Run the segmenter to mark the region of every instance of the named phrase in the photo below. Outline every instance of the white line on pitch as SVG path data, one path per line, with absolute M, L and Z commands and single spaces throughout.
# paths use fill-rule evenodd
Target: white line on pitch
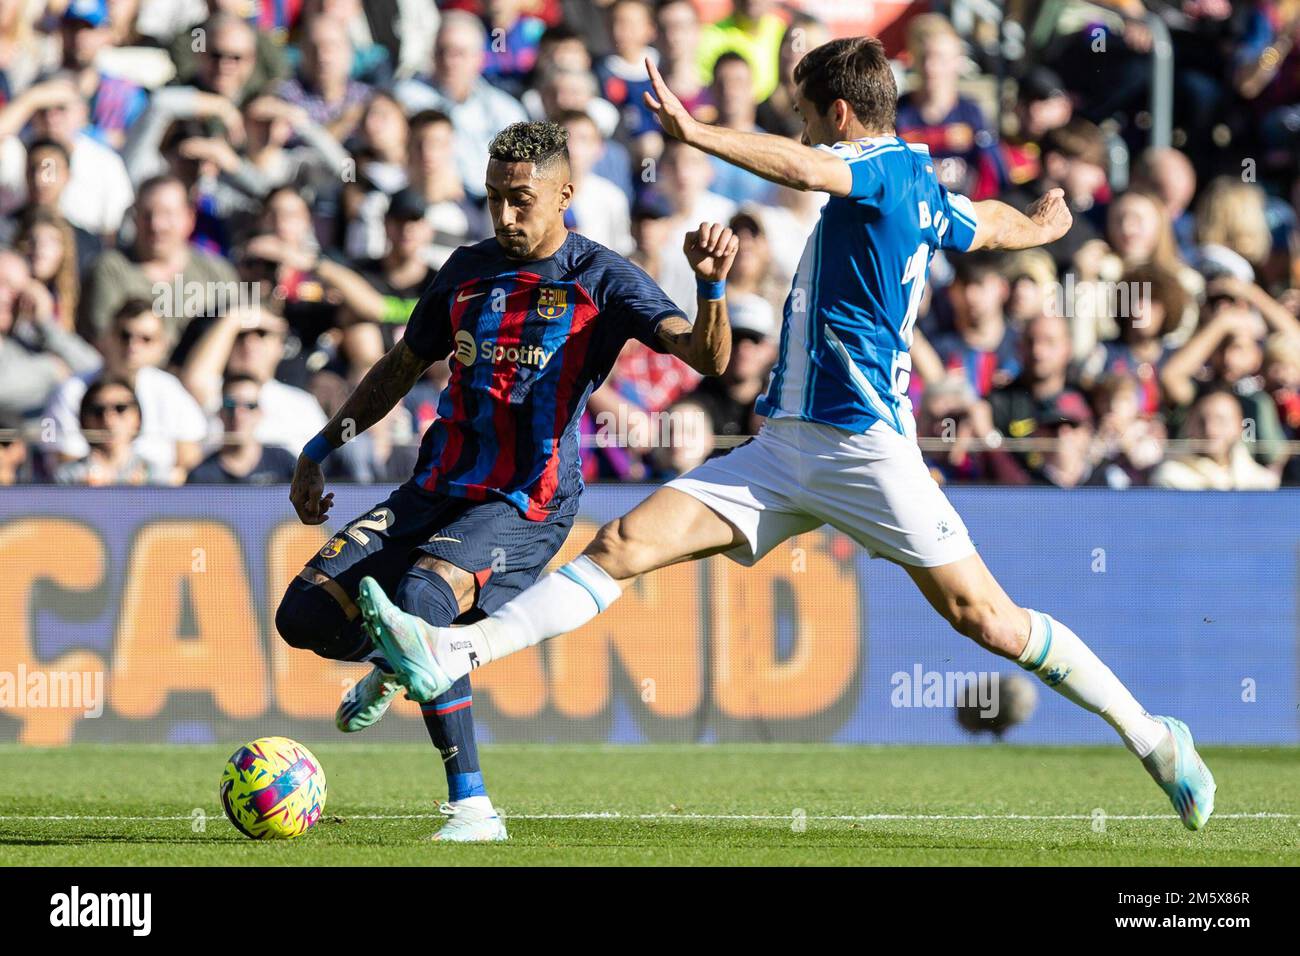
M 516 820 L 612 820 L 649 821 L 670 820 L 703 822 L 712 821 L 789 821 L 796 818 L 790 814 L 625 813 L 615 811 L 527 814 L 504 812 L 505 818 Z M 901 814 L 880 813 L 857 815 L 805 815 L 799 818 L 811 821 L 844 822 L 903 821 L 1073 821 L 1094 819 L 1092 814 Z M 111 815 L 0 815 L 0 821 L 126 821 L 149 822 L 188 821 L 195 819 L 192 814 L 155 816 Z M 442 819 L 444 815 L 436 813 L 413 814 L 339 814 L 346 820 L 396 821 L 403 820 Z M 1251 813 L 1217 813 L 1213 819 L 1261 820 L 1266 819 L 1300 819 L 1300 813 L 1255 812 Z M 1106 820 L 1166 820 L 1170 814 L 1103 814 Z M 224 821 L 222 814 L 213 810 L 208 815 Z

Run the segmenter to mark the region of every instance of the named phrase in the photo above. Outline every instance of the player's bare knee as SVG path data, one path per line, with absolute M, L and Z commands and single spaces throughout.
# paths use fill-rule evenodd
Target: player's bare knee
M 642 572 L 640 566 L 649 548 L 631 533 L 624 518 L 618 518 L 601 527 L 584 554 L 598 564 L 613 578 L 622 579 L 635 576 Z
M 969 602 L 953 601 L 946 616 L 955 630 L 979 644 L 986 649 L 1003 656 L 1015 657 L 1022 642 L 1016 620 L 1004 613 L 991 602 L 977 601 Z

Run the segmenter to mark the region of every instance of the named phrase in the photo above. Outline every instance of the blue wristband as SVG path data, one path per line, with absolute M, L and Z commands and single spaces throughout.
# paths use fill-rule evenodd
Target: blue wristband
M 725 280 L 719 280 L 715 281 L 703 279 L 697 276 L 696 281 L 698 296 L 706 300 L 718 300 L 724 298 L 726 285 Z
M 327 440 L 323 434 L 317 434 L 307 444 L 302 451 L 303 455 L 318 464 L 322 463 L 327 456 L 334 450 L 334 446 Z

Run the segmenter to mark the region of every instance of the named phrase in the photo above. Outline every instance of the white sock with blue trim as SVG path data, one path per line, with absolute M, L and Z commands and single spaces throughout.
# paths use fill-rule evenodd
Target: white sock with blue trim
M 1100 715 L 1119 733 L 1129 750 L 1139 757 L 1146 757 L 1168 734 L 1167 728 L 1148 713 L 1114 674 L 1082 641 L 1072 630 L 1042 612 L 1030 610 L 1031 626 L 1029 638 L 1017 662 L 1065 697 L 1087 710 Z
M 435 655 L 449 677 L 457 679 L 479 666 L 579 628 L 605 610 L 622 592 L 622 586 L 585 554 L 540 579 L 484 620 L 468 626 L 437 629 Z

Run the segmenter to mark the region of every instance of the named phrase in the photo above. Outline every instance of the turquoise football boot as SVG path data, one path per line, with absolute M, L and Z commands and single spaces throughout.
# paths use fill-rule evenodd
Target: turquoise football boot
M 424 704 L 444 694 L 453 684 L 436 662 L 424 635 L 430 628 L 425 622 L 395 606 L 373 578 L 365 577 L 360 582 L 358 600 L 367 632 L 383 654 L 410 699 Z
M 335 719 L 336 727 L 343 733 L 354 733 L 373 725 L 382 718 L 403 688 L 394 675 L 386 673 L 376 666 L 359 682 L 345 694 L 336 711 Z
M 1170 729 L 1170 738 L 1163 742 L 1149 755 L 1142 760 L 1144 766 L 1169 798 L 1185 826 L 1190 830 L 1198 830 L 1204 827 L 1214 810 L 1216 787 L 1215 779 L 1197 752 L 1189 729 L 1183 722 L 1171 717 L 1155 716 Z

